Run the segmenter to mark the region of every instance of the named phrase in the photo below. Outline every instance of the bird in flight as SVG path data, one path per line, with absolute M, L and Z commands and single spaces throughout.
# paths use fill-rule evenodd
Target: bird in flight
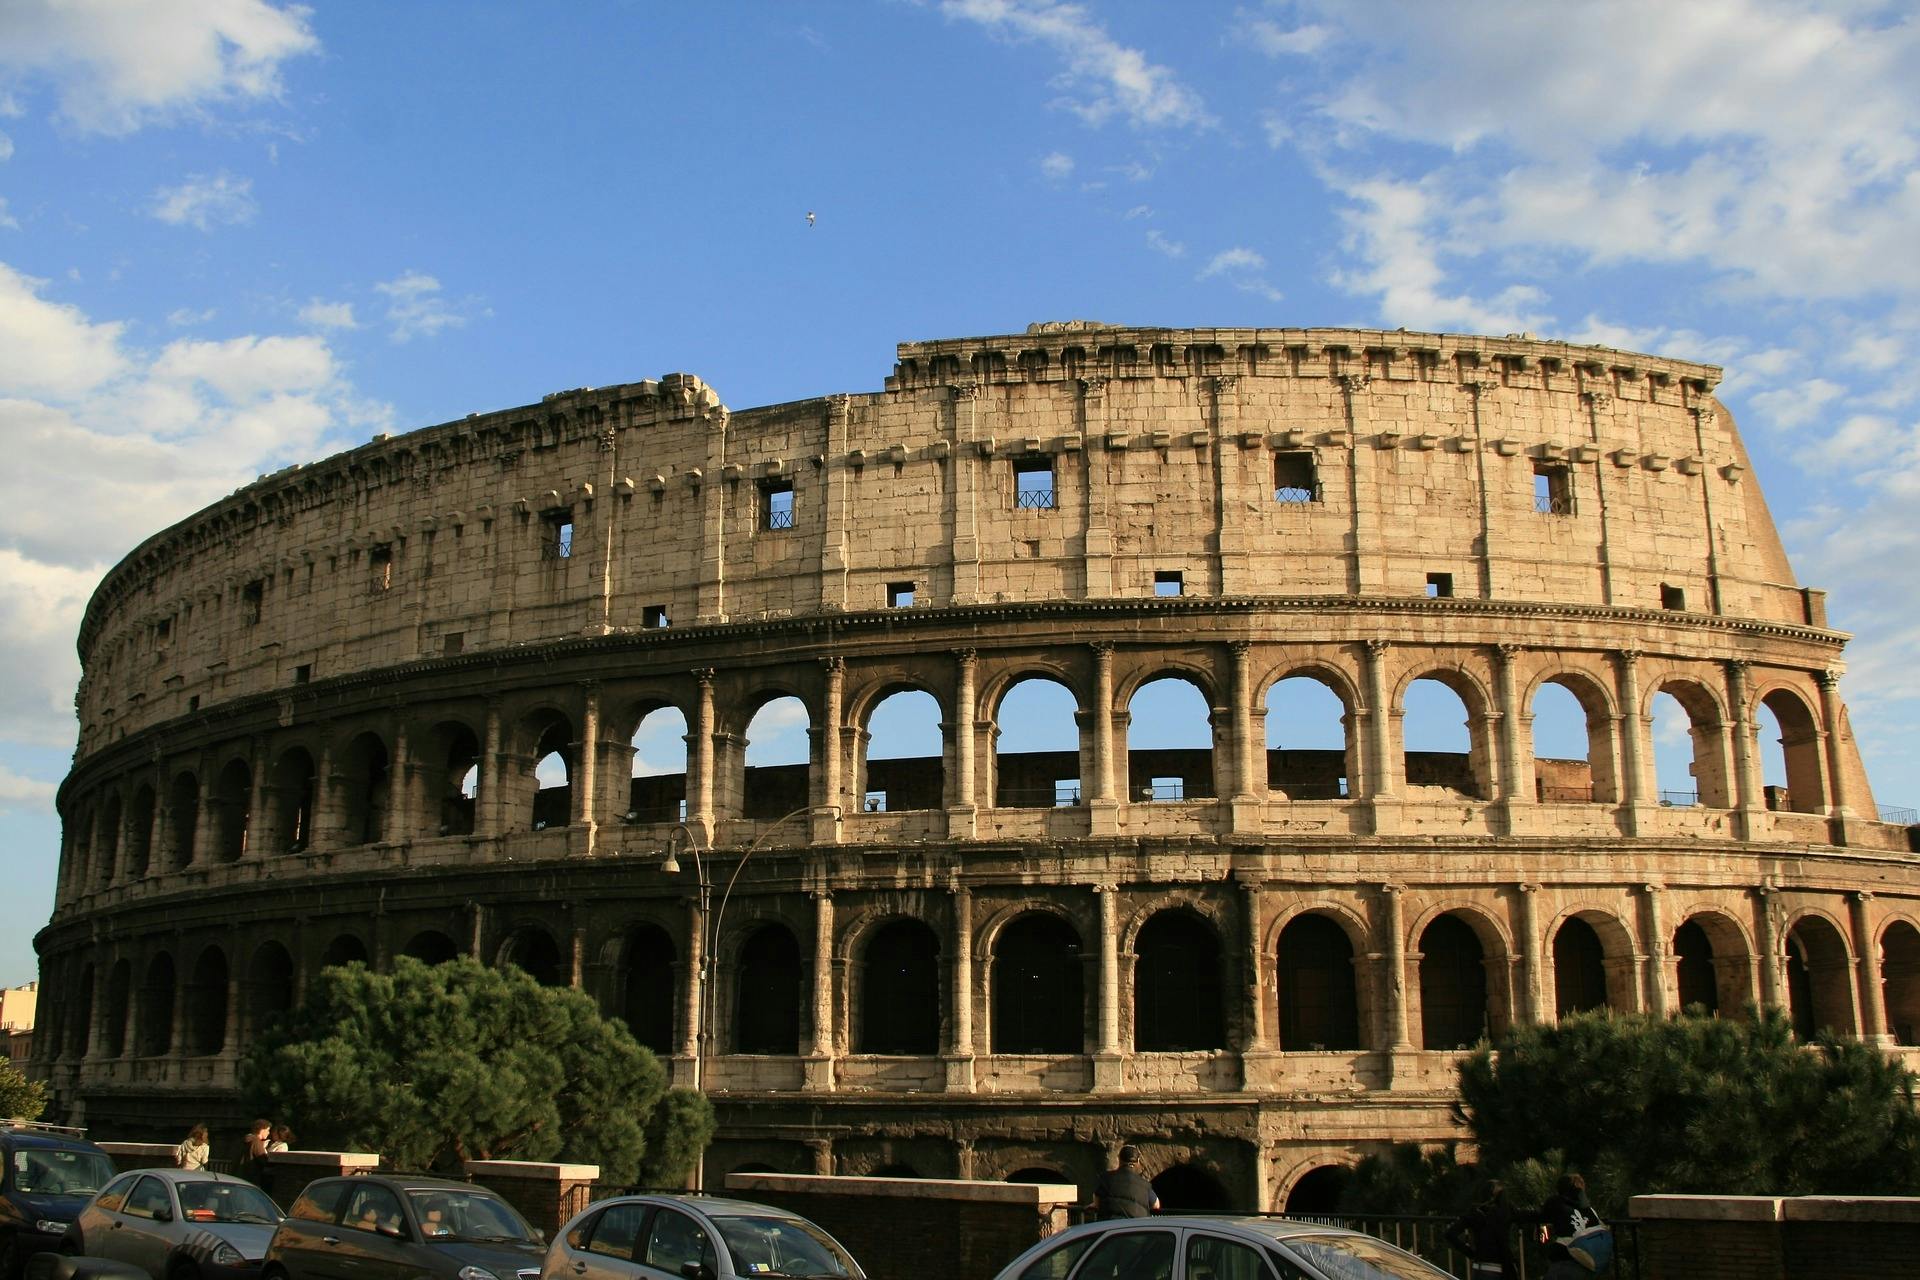
M 816 215 L 814 211 L 809 210 L 806 214 L 806 221 L 809 227 L 815 225 L 816 219 Z

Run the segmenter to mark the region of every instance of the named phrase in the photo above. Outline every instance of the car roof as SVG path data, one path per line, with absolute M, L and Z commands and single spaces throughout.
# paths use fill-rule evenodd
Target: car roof
M 597 1202 L 591 1207 L 595 1209 L 614 1203 L 666 1203 L 678 1205 L 712 1217 L 747 1216 L 777 1217 L 804 1221 L 804 1215 L 782 1207 L 765 1203 L 701 1194 L 649 1193 L 624 1196 Z
M 129 1171 L 148 1174 L 175 1184 L 201 1182 L 211 1182 L 241 1185 L 258 1188 L 252 1183 L 235 1175 L 209 1170 L 189 1170 L 167 1167 L 156 1167 Z
M 1176 1227 L 1249 1233 L 1267 1240 L 1284 1241 L 1314 1236 L 1352 1236 L 1366 1234 L 1335 1225 L 1311 1221 L 1247 1214 L 1156 1214 L 1148 1218 L 1109 1219 L 1083 1224 L 1069 1231 L 1081 1234 L 1096 1234 L 1116 1229 L 1155 1227 Z M 1057 1241 L 1068 1233 L 1049 1238 Z
M 457 1191 L 498 1196 L 485 1187 L 471 1183 L 428 1174 L 384 1173 L 348 1173 L 323 1180 L 351 1183 L 376 1183 L 406 1191 L 422 1190 Z
M 0 1136 L 16 1147 L 24 1147 L 89 1152 L 105 1155 L 104 1151 L 95 1144 L 83 1138 L 28 1128 L 18 1128 L 9 1126 L 0 1130 Z

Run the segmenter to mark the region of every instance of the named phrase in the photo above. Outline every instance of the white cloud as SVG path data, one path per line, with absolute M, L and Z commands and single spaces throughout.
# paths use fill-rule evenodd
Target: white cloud
M 4 765 L 0 765 L 0 812 L 44 812 L 53 809 L 58 784 L 27 777 L 17 773 Z
M 185 307 L 179 307 L 168 313 L 167 321 L 170 326 L 178 328 L 193 327 L 212 321 L 216 314 L 215 308 L 196 310 Z
M 1236 34 L 1258 51 L 1269 56 L 1300 56 L 1313 54 L 1325 46 L 1333 33 L 1326 27 L 1312 23 L 1291 29 L 1269 19 L 1243 13 L 1237 15 Z
M 1242 246 L 1237 246 L 1215 254 L 1197 276 L 1198 280 L 1223 279 L 1241 291 L 1253 294 L 1274 302 L 1282 301 L 1284 295 L 1267 282 L 1264 274 L 1267 264 L 1264 256 L 1252 249 Z
M 1796 430 L 1815 420 L 1824 408 L 1846 395 L 1846 389 L 1824 378 L 1815 377 L 1751 396 L 1752 403 L 1777 427 Z
M 19 222 L 11 216 L 6 198 L 0 196 L 0 228 L 19 230 Z
M 465 316 L 456 313 L 441 295 L 441 285 L 436 278 L 417 271 L 410 270 L 391 281 L 375 284 L 374 289 L 390 298 L 386 319 L 391 327 L 391 338 L 397 342 L 406 342 L 417 336 L 432 337 L 445 328 L 463 326 L 466 322 Z
M 5 132 L 0 132 L 0 162 L 8 161 L 13 156 L 15 149 L 12 139 Z
M 320 44 L 308 26 L 309 11 L 298 6 L 277 7 L 262 0 L 205 0 L 185 5 L 162 0 L 11 0 L 0 7 L 0 85 L 16 109 L 29 86 L 48 85 L 58 99 L 58 116 L 82 132 L 120 134 L 222 105 L 275 98 L 281 92 L 281 67 L 287 60 L 317 51 Z
M 45 282 L 22 275 L 0 262 L 0 392 L 68 395 L 86 392 L 120 373 L 125 363 L 118 346 L 123 326 L 117 323 L 93 324 L 76 308 L 42 300 L 37 291 Z
M 1056 151 L 1043 157 L 1039 162 L 1040 170 L 1045 177 L 1052 181 L 1063 181 L 1073 173 L 1075 166 L 1072 156 Z
M 315 297 L 299 311 L 299 318 L 305 323 L 320 328 L 357 329 L 358 325 L 354 316 L 353 305 L 349 302 L 327 302 Z
M 205 232 L 217 224 L 235 225 L 250 222 L 258 211 L 251 193 L 251 180 L 221 173 L 213 176 L 193 175 L 177 186 L 162 188 L 155 193 L 153 215 L 161 221 L 174 225 L 190 225 Z
M 1066 63 L 1067 70 L 1058 82 L 1066 92 L 1059 104 L 1097 126 L 1118 115 L 1137 127 L 1209 127 L 1213 122 L 1199 96 L 1184 86 L 1169 68 L 1151 62 L 1142 51 L 1119 44 L 1081 5 L 1045 0 L 942 0 L 941 9 L 949 18 L 972 22 L 1007 40 L 1036 40 L 1051 47 Z
M 1144 238 L 1150 247 L 1167 257 L 1177 259 L 1185 256 L 1187 248 L 1184 243 L 1172 241 L 1158 230 L 1149 228 Z

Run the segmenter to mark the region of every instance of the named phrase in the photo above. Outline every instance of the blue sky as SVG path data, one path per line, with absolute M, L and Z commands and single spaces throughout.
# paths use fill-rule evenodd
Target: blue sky
M 340 3 L 308 10 L 261 0 L 11 0 L 0 8 L 0 643 L 11 673 L 0 689 L 0 983 L 32 977 L 31 935 L 49 911 L 57 833 L 50 802 L 73 745 L 74 629 L 99 574 L 146 535 L 265 472 L 358 442 L 575 387 L 695 371 L 737 407 L 880 386 L 896 341 L 1018 331 L 1031 321 L 1075 318 L 1162 325 L 1359 325 L 1532 334 L 1725 363 L 1725 387 L 1802 582 L 1829 589 L 1834 625 L 1856 632 L 1845 689 L 1882 804 L 1920 804 L 1920 522 L 1920 38 L 1910 6 L 1866 3 L 1257 3 L 1181 6 L 1005 0 L 733 5 Z

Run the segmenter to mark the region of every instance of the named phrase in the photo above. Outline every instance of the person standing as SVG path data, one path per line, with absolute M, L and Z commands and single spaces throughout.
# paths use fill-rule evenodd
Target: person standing
M 245 1177 L 257 1185 L 261 1185 L 267 1171 L 267 1157 L 272 1128 L 269 1120 L 262 1118 L 255 1121 L 249 1131 L 245 1146 Z
M 1148 1216 L 1162 1207 L 1151 1184 L 1138 1170 L 1139 1150 L 1130 1144 L 1120 1147 L 1116 1167 L 1102 1174 L 1095 1187 L 1095 1200 L 1097 1216 L 1102 1219 Z
M 175 1156 L 176 1167 L 187 1170 L 202 1170 L 206 1168 L 210 1156 L 209 1133 L 205 1124 L 196 1124 L 176 1149 Z
M 1556 1192 L 1541 1206 L 1540 1215 L 1544 1222 L 1541 1231 L 1549 1265 L 1543 1280 L 1585 1280 L 1593 1272 L 1572 1256 L 1566 1245 L 1578 1232 L 1597 1225 L 1600 1220 L 1589 1199 L 1583 1177 L 1577 1173 L 1570 1172 L 1562 1175 L 1556 1186 Z
M 1468 1257 L 1471 1274 L 1477 1279 L 1515 1280 L 1518 1274 L 1513 1245 L 1514 1210 L 1508 1200 L 1504 1184 L 1496 1179 L 1486 1183 L 1482 1197 L 1476 1205 L 1446 1228 L 1445 1238 Z

